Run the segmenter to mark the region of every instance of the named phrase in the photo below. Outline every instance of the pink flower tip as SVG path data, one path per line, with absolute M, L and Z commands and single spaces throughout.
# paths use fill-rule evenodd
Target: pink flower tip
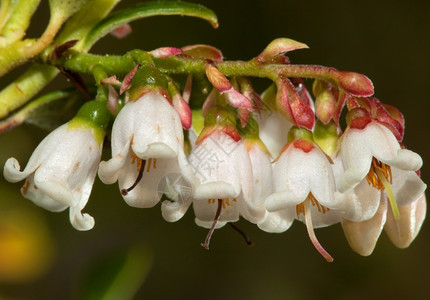
M 122 39 L 129 35 L 132 31 L 132 29 L 130 25 L 129 24 L 125 24 L 116 28 L 110 32 L 111 34 L 112 35 L 118 39 Z
M 160 47 L 162 48 L 158 48 L 150 52 L 149 52 L 153 57 L 158 58 L 167 58 L 169 57 L 178 55 L 182 53 L 182 50 L 178 48 L 172 47 Z

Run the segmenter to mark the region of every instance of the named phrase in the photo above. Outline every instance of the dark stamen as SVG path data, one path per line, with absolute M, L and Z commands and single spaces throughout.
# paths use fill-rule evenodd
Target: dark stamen
M 254 245 L 249 236 L 239 228 L 233 223 L 230 222 L 229 225 L 242 236 L 245 240 L 248 246 L 250 246 L 250 247 Z
M 212 225 L 205 239 L 205 242 L 201 244 L 205 249 L 209 250 L 209 245 L 211 237 L 215 229 L 217 223 L 220 217 L 222 206 L 222 199 L 218 199 L 218 205 L 215 217 Z
M 126 189 L 122 189 L 121 192 L 122 195 L 125 196 L 132 190 L 135 188 L 140 181 L 143 175 L 144 170 L 145 166 L 146 160 L 141 160 L 142 162 L 141 169 L 140 167 L 138 175 L 136 179 L 136 180 L 132 186 Z

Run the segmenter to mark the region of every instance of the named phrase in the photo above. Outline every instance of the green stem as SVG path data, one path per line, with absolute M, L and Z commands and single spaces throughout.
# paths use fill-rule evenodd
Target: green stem
M 333 68 L 316 65 L 270 64 L 262 64 L 254 60 L 248 61 L 226 61 L 213 63 L 224 75 L 232 77 L 238 76 L 267 78 L 277 82 L 280 76 L 288 77 L 311 78 L 326 81 L 354 96 L 366 97 L 373 95 L 373 86 L 370 80 L 364 75 L 353 72 L 340 71 Z M 66 55 L 59 61 L 52 62 L 74 72 L 90 74 L 92 69 L 95 65 L 101 65 L 109 75 L 124 75 L 130 71 L 136 64 L 152 66 L 153 63 L 160 72 L 168 74 L 205 74 L 207 60 L 203 59 L 190 58 L 178 56 L 174 56 L 167 58 L 150 58 L 146 52 L 139 50 L 133 50 L 122 56 L 103 56 L 81 53 L 75 53 L 70 55 Z
M 99 65 L 96 65 L 92 70 L 93 75 L 95 79 L 97 87 L 97 93 L 96 98 L 95 100 L 103 103 L 107 103 L 108 99 L 108 87 L 105 85 L 101 84 L 101 80 L 108 77 L 108 76 L 103 67 Z
M 135 65 L 133 58 L 130 54 L 126 54 L 123 56 L 104 56 L 91 54 L 81 53 L 76 53 L 70 56 L 65 55 L 61 60 L 53 62 L 56 65 L 61 66 L 68 70 L 83 74 L 92 74 L 93 68 L 97 65 L 101 66 L 108 75 L 116 75 L 125 74 L 129 72 Z
M 335 84 L 338 82 L 339 71 L 335 69 L 321 66 L 307 65 L 258 64 L 252 60 L 250 61 L 227 61 L 216 63 L 217 68 L 226 76 L 246 76 L 268 78 L 275 81 L 279 76 L 291 77 L 312 78 L 329 81 Z M 135 52 L 130 52 L 122 56 L 104 56 L 81 53 L 76 53 L 61 60 L 53 63 L 75 72 L 90 74 L 92 69 L 95 65 L 101 65 L 107 73 L 113 75 L 125 74 L 133 68 L 136 59 Z M 178 57 L 171 57 L 165 59 L 153 58 L 155 65 L 161 72 L 171 74 L 183 74 L 196 73 L 205 74 L 205 69 L 206 61 L 201 59 L 194 59 Z M 139 63 L 144 64 L 145 60 Z

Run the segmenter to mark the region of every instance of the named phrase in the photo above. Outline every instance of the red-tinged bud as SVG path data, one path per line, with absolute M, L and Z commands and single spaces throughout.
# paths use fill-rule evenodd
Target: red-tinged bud
M 149 52 L 149 54 L 156 58 L 167 58 L 169 57 L 178 55 L 182 53 L 182 50 L 178 48 L 172 47 L 160 47 L 162 48 L 158 48 Z
M 289 121 L 293 124 L 297 125 L 297 123 L 295 119 L 291 108 L 289 92 L 288 93 L 287 85 L 284 83 L 289 79 L 283 78 L 285 77 L 281 77 L 277 80 L 276 84 L 277 88 L 276 101 L 276 106 L 277 108 L 286 118 Z
M 188 104 L 191 96 L 192 86 L 193 79 L 192 81 L 192 74 L 188 74 L 186 82 L 182 95 L 183 98 Z
M 193 58 L 202 59 L 207 59 L 215 62 L 219 62 L 223 61 L 223 56 L 222 52 L 218 49 L 209 45 L 197 44 L 198 45 L 194 45 L 186 46 L 182 48 L 183 54 L 189 56 Z
M 116 116 L 118 112 L 118 101 L 119 97 L 117 91 L 110 85 L 108 85 L 108 98 L 107 107 L 109 111 L 112 115 Z
M 202 108 L 202 114 L 205 118 L 206 116 L 210 110 L 216 106 L 216 102 L 217 94 L 216 89 L 213 89 L 204 102 Z
M 223 93 L 233 88 L 231 83 L 230 82 L 223 73 L 222 73 L 212 64 L 207 64 L 205 68 L 206 75 L 208 79 L 215 88 L 221 93 Z
M 277 83 L 278 88 L 277 103 L 278 106 L 289 121 L 290 121 L 297 126 L 312 130 L 315 122 L 315 114 L 310 105 L 305 103 L 299 96 L 295 88 L 290 81 L 286 78 L 281 76 Z
M 251 100 L 233 88 L 231 88 L 231 89 L 225 92 L 226 97 L 230 105 L 237 108 L 242 108 L 251 111 L 253 110 Z
M 243 108 L 239 108 L 238 110 L 238 114 L 241 124 L 242 129 L 244 127 L 245 127 L 252 112 L 247 109 Z
M 139 67 L 139 66 L 137 63 L 136 65 L 124 78 L 121 85 L 120 90 L 120 94 L 121 94 L 125 93 L 123 92 L 130 88 L 133 78 Z
M 247 98 L 251 100 L 253 111 L 258 112 L 256 113 L 261 113 L 264 107 L 264 105 L 263 101 L 260 96 L 254 89 L 250 81 L 246 78 L 242 77 L 238 77 L 237 80 L 238 85 L 240 86 L 240 90 L 243 95 Z
M 183 128 L 187 130 L 190 129 L 192 121 L 192 115 L 191 110 L 188 104 L 183 98 L 177 86 L 172 79 L 169 78 L 168 83 L 168 90 L 170 95 L 172 99 L 172 104 L 174 108 L 178 114 L 180 118 Z
M 338 95 L 336 104 L 334 112 L 333 119 L 336 125 L 339 126 L 339 121 L 341 114 L 346 102 L 348 101 L 346 100 L 353 97 L 351 96 L 350 96 L 342 91 L 340 93 L 338 90 L 334 90 L 336 91 Z
M 118 39 L 122 39 L 129 35 L 132 31 L 132 29 L 130 25 L 128 24 L 124 24 L 124 25 L 117 27 L 109 33 Z
M 348 94 L 344 93 L 346 92 L 340 91 L 340 95 L 339 98 L 341 97 L 345 97 L 347 108 L 349 111 L 355 108 L 360 108 L 360 105 L 356 98 L 352 96 L 346 96 Z M 344 94 L 345 96 L 343 96 Z
M 313 93 L 316 98 L 315 105 L 316 114 L 319 120 L 324 124 L 328 124 L 334 115 L 337 100 L 335 96 L 332 92 L 332 87 L 328 83 L 323 81 L 315 80 L 313 86 Z
M 275 58 L 286 53 L 297 49 L 301 49 L 308 48 L 308 45 L 286 38 L 278 38 L 273 41 L 264 49 L 262 53 L 258 55 L 255 59 L 260 63 L 264 63 L 271 62 L 273 58 Z
M 292 80 L 291 80 L 299 96 L 304 102 L 304 103 L 308 105 L 312 105 L 313 103 L 312 97 L 311 96 L 309 92 L 304 83 L 303 79 L 299 78 L 292 78 Z
M 208 63 L 206 66 L 206 74 L 208 79 L 211 83 L 221 94 L 225 94 L 228 101 L 231 106 L 238 108 L 244 108 L 252 111 L 252 104 L 249 98 L 246 97 L 238 91 L 234 89 L 232 85 L 225 75 L 218 70 L 213 64 Z
M 404 127 L 405 126 L 405 122 L 403 114 L 395 107 L 391 105 L 381 103 L 390 115 Z
M 365 75 L 353 72 L 336 71 L 338 84 L 343 89 L 349 94 L 359 97 L 368 97 L 374 94 L 374 89 L 372 81 L 367 77 Z
M 348 112 L 346 116 L 346 121 L 349 127 L 352 128 L 361 129 L 365 128 L 367 124 L 369 124 L 372 120 L 369 114 L 365 109 L 361 108 L 355 108 Z
M 173 106 L 178 114 L 180 118 L 183 128 L 186 130 L 190 129 L 192 121 L 192 115 L 191 110 L 188 104 L 182 97 L 180 94 L 176 94 L 176 95 L 172 97 L 172 100 Z
M 403 139 L 404 131 L 404 123 L 399 122 L 394 118 L 392 116 L 382 103 L 376 98 L 372 97 L 373 98 L 365 98 L 366 102 L 370 108 L 370 114 L 373 119 L 375 119 L 390 129 L 393 133 L 398 141 L 400 141 Z M 397 114 L 401 113 L 397 109 Z M 401 117 L 402 122 L 404 117 Z

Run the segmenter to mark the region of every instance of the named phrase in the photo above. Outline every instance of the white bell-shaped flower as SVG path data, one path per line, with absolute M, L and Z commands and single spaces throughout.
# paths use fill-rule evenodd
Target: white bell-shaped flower
M 340 145 L 340 156 L 345 171 L 339 180 L 337 188 L 339 192 L 343 193 L 355 187 L 368 175 L 373 177 L 374 171 L 379 177 L 378 172 L 383 172 L 389 168 L 386 167 L 395 167 L 401 170 L 408 171 L 416 171 L 420 169 L 422 165 L 422 159 L 418 154 L 406 149 L 401 149 L 399 143 L 392 132 L 385 126 L 376 121 L 372 121 L 362 128 L 348 127 L 342 137 Z
M 274 193 L 269 196 L 266 200 L 266 207 L 269 212 L 281 211 L 285 210 L 285 217 L 287 222 L 291 222 L 296 218 L 303 221 L 306 225 L 311 240 L 316 248 L 328 261 L 332 261 L 331 257 L 321 246 L 315 236 L 313 228 L 324 227 L 341 221 L 341 215 L 339 210 L 342 206 L 342 202 L 334 197 L 335 187 L 335 181 L 331 165 L 327 157 L 322 150 L 310 141 L 309 138 L 300 138 L 301 135 L 308 136 L 312 134 L 302 129 L 293 128 L 290 133 L 292 137 L 297 134 L 298 138 L 293 138 L 291 142 L 286 145 L 274 163 L 273 171 L 274 185 Z
M 96 174 L 101 155 L 103 138 L 105 133 L 103 129 L 76 117 L 70 122 L 59 127 L 49 134 L 37 147 L 30 158 L 24 170 L 20 172 L 20 166 L 16 158 L 8 158 L 4 168 L 4 177 L 11 182 L 16 182 L 26 179 L 21 191 L 24 197 L 28 198 L 36 204 L 50 211 L 57 212 L 70 208 L 70 222 L 77 230 L 88 230 L 94 227 L 94 219 L 90 215 L 81 213 L 89 198 Z M 102 122 L 107 123 L 109 117 Z
M 334 195 L 337 200 L 342 203 L 342 218 L 354 222 L 359 222 L 371 219 L 377 211 L 380 204 L 381 194 L 380 190 L 376 189 L 365 180 L 363 180 L 354 188 L 344 193 L 336 191 Z M 340 157 L 338 156 L 333 159 L 332 169 L 337 183 L 344 171 Z
M 426 209 L 427 207 L 425 194 L 422 194 L 417 200 L 408 205 L 403 206 L 399 204 L 400 217 L 396 218 L 393 214 L 391 210 L 387 210 L 387 219 L 385 224 L 384 229 L 391 241 L 396 247 L 401 248 L 405 248 L 409 246 L 418 234 L 421 227 L 424 221 L 426 214 Z
M 176 111 L 165 97 L 158 92 L 152 91 L 141 96 L 134 101 L 128 102 L 116 117 L 112 130 L 112 159 L 101 162 L 98 173 L 101 180 L 108 185 L 118 181 L 121 192 L 125 201 L 131 206 L 143 208 L 155 206 L 160 199 L 162 194 L 158 189 L 161 180 L 164 180 L 166 176 L 173 173 L 180 174 L 192 181 L 192 173 L 183 151 L 184 137 L 180 119 Z

